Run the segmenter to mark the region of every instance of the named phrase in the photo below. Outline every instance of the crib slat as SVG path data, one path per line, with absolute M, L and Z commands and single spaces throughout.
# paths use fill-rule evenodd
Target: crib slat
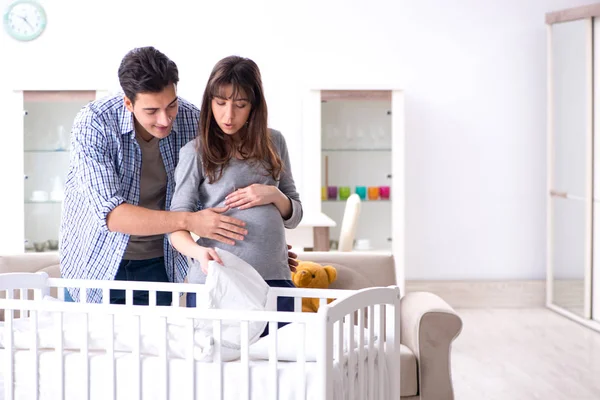
M 83 303 L 87 303 L 87 289 L 84 288 L 80 288 L 79 294 L 80 298 L 80 302 Z
M 250 400 L 250 385 L 249 378 L 250 374 L 249 367 L 249 325 L 248 321 L 241 321 L 240 325 L 241 331 L 241 364 L 242 384 L 241 399 Z
M 172 302 L 171 306 L 174 307 L 179 307 L 179 301 L 180 293 L 176 291 L 173 291 L 172 294 Z
M 110 304 L 110 289 L 106 288 L 103 288 L 102 291 L 102 303 L 105 304 Z
M 300 297 L 295 297 L 294 300 L 294 312 L 302 312 L 302 298 Z
M 134 376 L 137 378 L 136 397 L 138 400 L 142 400 L 142 379 L 141 368 L 140 345 L 140 316 L 135 314 L 134 319 L 133 352 L 133 364 Z
M 169 399 L 169 367 L 167 355 L 168 337 L 168 328 L 167 324 L 166 317 L 160 317 L 161 325 L 160 329 L 163 335 L 162 345 L 159 350 L 160 364 L 162 365 L 163 371 L 162 375 L 164 379 L 163 384 L 163 396 L 158 396 L 165 399 Z
M 186 353 L 186 358 L 188 365 L 188 369 L 191 375 L 190 378 L 190 399 L 195 400 L 196 398 L 196 376 L 194 352 L 194 320 L 189 318 L 186 322 L 186 335 L 188 346 Z
M 320 298 L 319 301 L 319 306 L 322 307 L 326 305 L 327 305 L 327 298 Z
M 353 361 L 354 357 L 354 330 L 355 316 L 354 312 L 349 314 L 348 335 L 348 350 L 347 354 L 348 360 L 348 374 L 349 380 L 348 384 L 349 392 L 349 398 L 352 399 L 356 398 L 355 395 L 355 386 L 354 382 L 355 370 L 355 366 Z
M 380 367 L 384 361 L 385 363 L 384 346 L 385 338 L 384 321 L 384 305 L 376 305 L 377 309 L 377 314 L 378 336 L 378 364 Z M 382 368 L 380 368 L 378 373 L 379 400 L 385 400 L 384 395 L 384 375 L 382 372 Z
M 27 289 L 22 288 L 20 289 L 19 290 L 19 295 L 21 300 L 27 300 L 28 298 L 28 293 Z M 19 312 L 19 318 L 24 318 L 28 317 L 28 310 L 24 309 L 21 309 Z
M 157 302 L 157 295 L 156 290 L 150 290 L 149 293 L 149 306 L 156 306 Z
M 108 339 L 107 352 L 108 370 L 110 378 L 109 380 L 110 388 L 110 392 L 112 395 L 113 400 L 116 400 L 117 396 L 116 389 L 116 373 L 114 347 L 115 336 L 114 327 L 114 314 L 110 314 L 108 317 L 107 331 Z M 104 295 L 104 301 L 109 301 L 109 296 Z
M 38 314 L 37 310 L 31 310 L 31 323 L 32 327 L 31 332 L 31 336 L 32 342 L 30 347 L 33 360 L 33 365 L 32 372 L 34 375 L 34 395 L 33 399 L 35 400 L 39 399 L 39 363 L 38 340 Z
M 394 360 L 392 364 L 392 376 L 401 376 L 401 365 L 400 336 L 401 328 L 399 314 L 400 314 L 399 305 L 399 300 L 393 305 L 395 306 L 388 305 L 387 308 L 386 318 L 388 325 L 393 323 L 394 331 L 392 360 Z M 400 398 L 401 381 L 394 385 L 393 386 L 391 396 L 397 396 L 394 398 Z
M 4 396 L 6 400 L 14 400 L 14 360 L 13 337 L 13 327 L 14 309 L 5 309 L 5 329 L 4 336 L 6 340 L 5 349 L 8 353 L 5 357 L 6 363 L 7 364 L 5 369 L 6 373 L 4 383 L 5 390 Z M 14 296 L 12 290 L 6 290 L 6 298 L 11 300 Z
M 219 393 L 219 399 L 223 400 L 223 387 L 222 360 L 221 353 L 222 345 L 221 347 L 222 337 L 222 320 L 213 320 L 213 335 L 214 345 L 213 360 L 213 364 L 218 364 L 218 368 L 215 368 L 216 378 L 215 380 L 217 384 L 217 393 Z
M 88 339 L 89 323 L 88 319 L 90 314 L 84 314 L 82 331 L 81 333 L 82 337 L 81 344 L 81 349 L 80 353 L 82 362 L 82 371 L 84 372 L 85 380 L 82 387 L 83 391 L 83 399 L 90 399 L 90 382 L 89 359 L 89 346 Z
M 374 329 L 375 326 L 374 321 L 374 308 L 371 304 L 368 309 L 368 332 L 369 336 L 368 353 L 368 383 L 368 400 L 375 400 L 375 395 L 374 388 L 375 390 L 374 379 L 374 358 L 375 360 L 374 339 L 375 334 Z
M 55 335 L 56 340 L 55 353 L 57 360 L 58 370 L 60 378 L 55 381 L 58 386 L 59 399 L 64 400 L 65 394 L 65 378 L 63 348 L 63 312 L 59 312 L 55 314 L 55 321 L 56 337 Z
M 298 398 L 302 399 L 306 399 L 306 323 L 300 323 L 301 328 L 299 340 L 300 345 L 297 349 L 297 366 L 299 370 L 298 372 L 300 378 L 298 382 L 299 387 L 297 389 L 298 394 Z
M 7 372 L 4 379 L 4 398 L 7 400 L 14 400 L 15 394 L 14 389 L 15 385 L 14 363 L 13 334 L 13 327 L 14 309 L 4 309 L 4 336 L 6 339 L 5 351 L 9 351 L 5 359 L 7 364 L 5 369 Z M 11 300 L 14 296 L 12 290 L 6 290 L 6 298 Z
M 343 364 L 344 342 L 344 319 L 336 322 L 337 326 L 337 360 L 339 364 L 340 368 L 343 368 Z
M 276 400 L 279 398 L 278 393 L 277 358 L 277 341 L 278 331 L 277 333 L 278 323 L 275 321 L 269 321 L 269 336 L 271 336 L 271 340 L 269 342 L 269 378 L 271 390 L 271 399 Z
M 364 316 L 364 309 L 360 308 L 358 315 L 358 330 L 359 334 L 358 345 L 359 346 L 358 353 L 358 382 L 359 398 L 365 398 L 364 381 L 365 376 L 364 365 Z
M 126 305 L 133 305 L 133 290 L 131 289 L 126 289 L 126 299 L 125 301 Z

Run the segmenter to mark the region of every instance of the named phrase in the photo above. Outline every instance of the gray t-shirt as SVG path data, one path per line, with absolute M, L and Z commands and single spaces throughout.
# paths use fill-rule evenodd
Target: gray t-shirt
M 196 211 L 201 204 L 203 208 L 220 207 L 224 206 L 225 197 L 237 189 L 243 188 L 255 183 L 276 186 L 292 201 L 292 216 L 285 221 L 274 204 L 259 206 L 244 210 L 231 209 L 224 214 L 245 221 L 248 233 L 243 241 L 238 241 L 232 246 L 210 239 L 200 238 L 197 243 L 206 247 L 217 247 L 233 253 L 254 267 L 265 280 L 291 279 L 288 264 L 288 255 L 284 228 L 293 229 L 300 223 L 303 214 L 301 204 L 292 175 L 287 147 L 283 135 L 278 131 L 270 130 L 273 142 L 283 163 L 283 170 L 279 180 L 275 180 L 259 162 L 246 160 L 232 159 L 224 170 L 220 179 L 211 184 L 205 176 L 200 156 L 197 151 L 197 139 L 186 144 L 180 151 L 179 161 L 175 173 L 176 186 L 170 208 L 171 211 Z

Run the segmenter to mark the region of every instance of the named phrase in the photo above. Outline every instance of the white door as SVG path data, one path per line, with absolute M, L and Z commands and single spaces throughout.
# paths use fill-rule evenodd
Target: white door
M 550 29 L 549 68 L 550 89 L 549 94 L 549 160 L 548 244 L 549 248 L 548 257 L 549 269 L 548 292 L 550 304 L 585 318 L 591 318 L 592 213 L 592 72 L 591 19 L 553 24 Z

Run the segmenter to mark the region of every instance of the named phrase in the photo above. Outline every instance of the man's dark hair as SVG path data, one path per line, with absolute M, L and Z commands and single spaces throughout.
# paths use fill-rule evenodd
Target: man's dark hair
M 122 89 L 127 97 L 134 103 L 138 93 L 157 93 L 163 91 L 169 84 L 178 84 L 178 70 L 176 64 L 165 55 L 153 47 L 141 47 L 132 50 L 126 54 L 121 63 L 118 71 L 119 81 Z

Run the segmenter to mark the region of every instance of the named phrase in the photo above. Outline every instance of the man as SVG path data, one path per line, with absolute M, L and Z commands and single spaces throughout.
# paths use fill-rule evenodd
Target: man
M 174 189 L 174 171 L 178 161 L 180 148 L 196 136 L 199 116 L 198 108 L 177 96 L 178 72 L 176 64 L 153 47 L 133 49 L 123 58 L 118 72 L 120 85 L 125 94 L 94 101 L 81 110 L 75 119 L 72 132 L 72 150 L 69 170 L 66 182 L 61 228 L 60 262 L 62 277 L 77 279 L 106 279 L 167 282 L 183 282 L 187 272 L 187 260 L 170 246 L 165 234 L 180 230 L 187 230 L 197 235 L 233 245 L 247 234 L 243 221 L 223 215 L 227 208 L 213 208 L 190 213 L 168 211 Z M 87 292 L 87 302 L 101 302 L 102 290 L 92 289 Z M 110 303 L 122 303 L 126 300 L 123 291 L 110 291 Z M 148 304 L 148 292 L 134 292 L 134 304 Z M 171 303 L 171 293 L 157 293 L 157 303 L 164 306 Z M 68 294 L 77 301 L 81 298 L 78 288 L 70 288 Z

